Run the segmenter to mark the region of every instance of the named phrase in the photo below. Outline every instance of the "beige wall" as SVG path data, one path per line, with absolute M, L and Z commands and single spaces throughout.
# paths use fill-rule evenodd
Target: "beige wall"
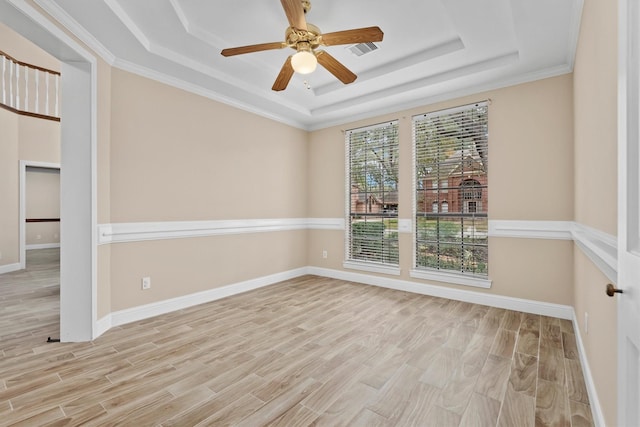
M 306 257 L 303 249 L 306 243 L 306 231 L 299 231 L 247 234 L 138 242 L 111 245 L 112 310 L 116 311 L 124 309 L 208 290 L 306 266 Z M 151 290 L 141 290 L 141 277 L 151 277 Z
M 50 218 L 59 218 L 60 214 L 60 175 L 59 170 L 55 169 L 37 168 L 27 168 L 26 176 L 25 213 L 27 219 Z M 42 244 L 59 243 L 60 226 L 59 222 L 44 222 L 40 223 L 27 223 L 25 229 L 27 245 Z
M 131 222 L 287 218 L 306 218 L 306 183 L 307 133 L 121 70 L 113 69 L 111 73 L 110 222 Z M 219 237 L 112 244 L 108 255 L 101 247 L 100 259 L 110 259 L 110 279 L 111 311 L 189 294 L 306 265 L 306 231 L 248 234 Z M 144 276 L 152 276 L 152 290 L 142 291 L 139 280 Z
M 617 234 L 617 28 L 617 2 L 585 0 L 574 73 L 575 149 L 575 221 L 613 235 Z M 605 297 L 604 288 L 608 280 L 580 250 L 575 248 L 575 284 L 574 305 L 591 370 L 607 425 L 616 426 L 616 373 L 615 362 L 617 357 L 615 300 Z M 589 334 L 584 329 L 584 315 L 589 312 Z
M 18 134 L 18 115 L 0 108 L 0 164 L 0 266 L 14 264 L 19 262 L 19 194 L 18 190 L 19 180 L 19 170 L 18 153 L 19 149 Z
M 0 50 L 11 56 L 19 61 L 35 65 L 55 71 L 60 71 L 60 64 L 58 60 L 23 37 L 1 22 L 0 23 Z
M 616 412 L 617 368 L 616 364 L 617 350 L 617 320 L 616 299 L 607 297 L 604 290 L 608 280 L 602 273 L 585 255 L 576 245 L 575 251 L 575 263 L 574 267 L 576 287 L 574 305 L 580 332 L 603 414 L 607 426 L 617 426 L 617 416 Z M 588 332 L 585 326 L 585 313 L 588 313 Z
M 489 218 L 493 220 L 573 220 L 573 129 L 572 78 L 570 74 L 558 77 L 488 92 L 446 102 L 317 131 L 310 134 L 308 162 L 309 184 L 308 217 L 344 217 L 345 199 L 344 130 L 394 119 L 400 119 L 400 218 L 411 219 L 412 175 L 411 154 L 412 150 L 411 117 L 418 114 L 489 99 L 489 147 L 490 152 L 489 175 Z M 568 305 L 572 304 L 573 271 L 572 266 L 573 248 L 570 242 L 503 238 L 491 238 L 489 244 L 491 289 L 479 291 Z M 341 269 L 344 258 L 344 232 L 311 231 L 309 235 L 308 257 L 310 265 Z M 400 263 L 402 279 L 418 281 L 409 277 L 409 271 L 412 267 L 413 245 L 411 234 L 400 234 Z M 329 250 L 328 259 L 322 259 L 322 249 Z
M 26 116 L 18 115 L 18 130 L 20 142 L 19 147 L 19 160 L 47 162 L 59 164 L 61 159 L 60 154 L 60 123 L 56 121 L 46 120 Z
M 575 199 L 575 217 L 576 221 L 614 235 L 617 233 L 617 61 L 617 2 L 606 2 L 594 0 L 586 0 L 585 2 L 574 73 L 575 133 L 575 180 L 576 184 Z
M 207 99 L 115 68 L 112 72 L 111 139 L 111 222 L 119 222 L 306 217 L 306 132 Z

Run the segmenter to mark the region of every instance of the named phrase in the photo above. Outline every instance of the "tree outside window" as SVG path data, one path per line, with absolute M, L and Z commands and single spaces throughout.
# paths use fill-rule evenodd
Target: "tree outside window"
M 346 147 L 348 154 L 348 186 L 350 190 L 347 217 L 347 247 L 349 260 L 397 265 L 399 256 L 397 220 L 398 216 L 398 173 L 399 169 L 398 142 L 398 122 L 391 122 L 364 128 L 346 131 Z

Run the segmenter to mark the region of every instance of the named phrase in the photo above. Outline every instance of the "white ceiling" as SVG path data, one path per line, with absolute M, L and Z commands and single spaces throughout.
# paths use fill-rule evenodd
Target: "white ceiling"
M 384 31 L 384 40 L 378 44 L 379 49 L 358 58 L 344 45 L 323 48 L 359 76 L 353 84 L 344 85 L 321 67 L 308 76 L 295 74 L 286 90 L 274 93 L 271 87 L 285 60 L 293 51 L 289 49 L 267 51 L 226 58 L 220 55 L 221 49 L 259 43 L 283 41 L 288 24 L 280 0 L 35 0 L 47 11 L 114 66 L 159 80 L 288 124 L 311 130 L 489 89 L 566 73 L 572 71 L 583 0 L 313 0 L 307 21 L 319 27 L 324 33 L 377 25 Z

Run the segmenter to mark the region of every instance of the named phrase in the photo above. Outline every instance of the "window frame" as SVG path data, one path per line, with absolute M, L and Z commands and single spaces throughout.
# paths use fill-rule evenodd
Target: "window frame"
M 344 132 L 345 136 L 345 243 L 345 258 L 343 262 L 343 268 L 352 269 L 376 273 L 380 273 L 392 275 L 400 275 L 399 242 L 399 230 L 396 229 L 396 243 L 398 246 L 398 260 L 397 264 L 352 258 L 352 193 L 351 170 L 352 161 L 351 156 L 351 134 L 358 132 L 365 132 L 385 127 L 394 126 L 396 134 L 395 148 L 398 161 L 399 162 L 400 141 L 399 132 L 399 120 L 392 120 L 368 126 L 348 130 Z M 396 225 L 399 221 L 398 210 L 383 209 L 377 216 L 383 217 L 383 221 L 388 218 L 396 220 Z M 399 179 L 396 182 L 396 192 L 399 192 Z M 400 173 L 399 163 L 397 173 Z
M 487 107 L 487 124 L 488 126 L 489 101 L 483 101 L 451 108 L 413 116 L 412 123 L 412 217 L 415 224 L 413 228 L 413 256 L 412 267 L 410 271 L 410 277 L 425 280 L 431 280 L 468 286 L 484 288 L 490 288 L 492 283 L 488 273 L 484 276 L 477 275 L 454 270 L 442 269 L 436 269 L 422 266 L 418 266 L 418 225 L 417 221 L 418 213 L 418 190 L 424 188 L 418 184 L 416 123 L 421 118 L 429 116 L 436 116 L 451 114 L 461 111 L 482 106 Z M 460 212 L 448 212 L 445 214 L 452 215 L 458 214 L 465 217 L 469 214 L 462 212 L 464 207 L 460 206 Z M 446 189 L 437 188 L 442 193 L 452 190 L 448 183 Z M 440 210 L 435 216 L 443 216 L 443 210 L 440 204 Z M 474 199 L 469 201 L 479 202 L 479 206 L 482 207 L 482 200 Z M 431 184 L 428 191 L 436 191 Z M 487 233 L 488 231 L 488 211 L 486 215 L 487 221 Z M 487 235 L 487 254 L 489 245 Z M 487 181 L 486 191 L 488 192 L 489 188 Z M 438 181 L 442 177 L 436 177 Z M 487 258 L 487 269 L 489 263 Z

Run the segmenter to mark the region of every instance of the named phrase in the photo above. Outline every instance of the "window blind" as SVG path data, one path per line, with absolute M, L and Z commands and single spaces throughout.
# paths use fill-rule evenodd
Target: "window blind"
M 484 102 L 412 117 L 415 176 L 414 210 L 416 228 L 415 241 L 415 268 L 433 269 L 485 277 L 488 273 L 488 165 L 489 161 L 488 138 L 488 105 Z
M 398 265 L 398 173 L 399 169 L 398 142 L 398 121 L 393 121 L 363 128 L 350 130 L 345 133 L 345 140 L 347 157 L 346 190 L 347 199 L 346 204 L 346 251 L 348 260 Z

